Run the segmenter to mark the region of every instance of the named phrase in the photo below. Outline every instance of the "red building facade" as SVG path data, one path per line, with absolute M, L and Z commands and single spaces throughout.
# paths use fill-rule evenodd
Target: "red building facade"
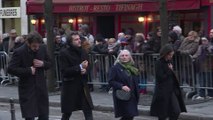
M 88 24 L 90 27 L 91 33 L 95 35 L 95 34 L 100 33 L 107 37 L 116 37 L 117 33 L 121 32 L 124 29 L 129 28 L 133 28 L 135 32 L 140 32 L 147 33 L 156 29 L 160 25 L 159 4 L 156 0 L 53 0 L 54 5 L 55 27 L 73 30 L 78 30 L 79 24 Z M 168 10 L 168 16 L 169 24 L 172 25 L 177 24 L 181 26 L 184 34 L 187 34 L 190 30 L 194 30 L 199 32 L 203 32 L 204 34 L 208 34 L 208 31 L 213 27 L 211 23 L 212 23 L 213 9 L 213 0 L 168 0 L 167 6 Z M 31 19 L 35 20 L 34 28 L 42 34 L 44 34 L 45 30 L 43 12 L 44 12 L 43 5 L 43 0 L 28 0 L 26 6 L 27 4 L 27 14 L 31 16 Z

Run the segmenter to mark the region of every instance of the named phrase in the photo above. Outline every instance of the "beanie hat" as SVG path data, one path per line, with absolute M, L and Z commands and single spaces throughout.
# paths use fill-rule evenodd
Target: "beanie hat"
M 163 58 L 164 57 L 169 53 L 173 51 L 174 51 L 172 45 L 171 44 L 167 44 L 163 46 L 160 51 L 160 58 Z

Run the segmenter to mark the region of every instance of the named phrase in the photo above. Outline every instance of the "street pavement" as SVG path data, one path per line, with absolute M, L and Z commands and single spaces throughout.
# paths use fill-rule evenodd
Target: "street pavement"
M 192 102 L 195 104 L 188 104 L 186 105 L 188 113 L 182 113 L 180 116 L 180 120 L 213 120 L 213 100 L 211 99 L 208 100 L 196 102 Z M 96 112 L 97 112 L 103 113 L 103 117 L 105 113 L 106 115 L 107 116 L 102 118 L 106 118 L 106 120 L 113 120 L 114 117 L 113 112 L 113 104 L 112 95 L 105 92 L 101 92 L 97 90 L 94 91 L 96 92 L 91 92 L 92 97 Z M 4 103 L 8 103 L 9 102 L 9 98 L 13 98 L 17 104 L 18 100 L 18 91 L 16 86 L 5 86 L 7 87 L 0 86 L 0 102 Z M 146 102 L 151 102 L 151 99 L 147 99 L 147 95 L 141 95 L 140 104 L 138 107 L 139 107 L 140 115 L 145 116 L 149 116 L 149 114 L 150 106 L 147 104 L 143 104 Z M 60 96 L 59 92 L 57 93 L 51 93 L 49 97 L 50 105 L 52 107 L 59 108 L 60 106 Z M 143 120 L 142 117 L 138 117 L 138 119 L 136 120 Z M 154 120 L 156 119 L 152 117 L 152 119 L 150 118 L 146 119 L 149 120 Z M 0 108 L 0 115 L 2 113 Z M 83 117 L 82 115 L 81 119 Z M 96 114 L 99 115 L 98 113 Z
M 94 120 L 117 120 L 119 119 L 115 119 L 114 116 L 113 112 L 107 111 L 109 112 L 103 111 L 93 111 Z M 10 108 L 9 104 L 5 103 L 0 103 L 0 120 L 11 120 Z M 50 111 L 49 120 L 61 120 L 61 115 L 60 108 L 58 107 L 50 107 Z M 76 111 L 78 112 L 73 112 L 72 116 L 71 116 L 70 120 L 84 120 L 84 117 L 82 111 Z M 20 108 L 18 104 L 15 104 L 15 109 L 16 113 L 15 111 L 16 120 L 23 120 L 21 116 Z M 136 120 L 155 120 L 157 119 L 152 117 L 146 116 L 139 116 L 134 119 Z

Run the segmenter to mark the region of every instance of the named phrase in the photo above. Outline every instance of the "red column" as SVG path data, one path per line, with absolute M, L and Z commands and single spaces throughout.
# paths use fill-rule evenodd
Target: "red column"
M 211 16 L 212 18 L 213 16 L 210 15 L 212 15 L 211 6 L 209 6 L 208 9 L 208 32 L 207 32 L 208 34 L 211 28 L 212 30 L 211 26 L 212 26 L 211 20 Z

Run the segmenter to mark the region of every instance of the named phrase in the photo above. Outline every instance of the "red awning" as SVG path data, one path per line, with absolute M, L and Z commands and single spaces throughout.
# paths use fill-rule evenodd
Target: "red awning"
M 154 11 L 158 11 L 159 9 L 159 5 L 158 0 L 53 0 L 54 6 L 54 13 L 105 13 L 124 12 L 139 12 Z M 168 0 L 168 10 L 186 10 L 199 9 L 200 7 L 200 0 L 178 0 L 172 1 L 174 0 Z M 27 3 L 27 14 L 43 13 L 44 9 L 43 8 L 43 4 L 44 0 L 28 0 Z
M 201 5 L 204 6 L 208 6 L 213 5 L 213 0 L 202 0 Z

